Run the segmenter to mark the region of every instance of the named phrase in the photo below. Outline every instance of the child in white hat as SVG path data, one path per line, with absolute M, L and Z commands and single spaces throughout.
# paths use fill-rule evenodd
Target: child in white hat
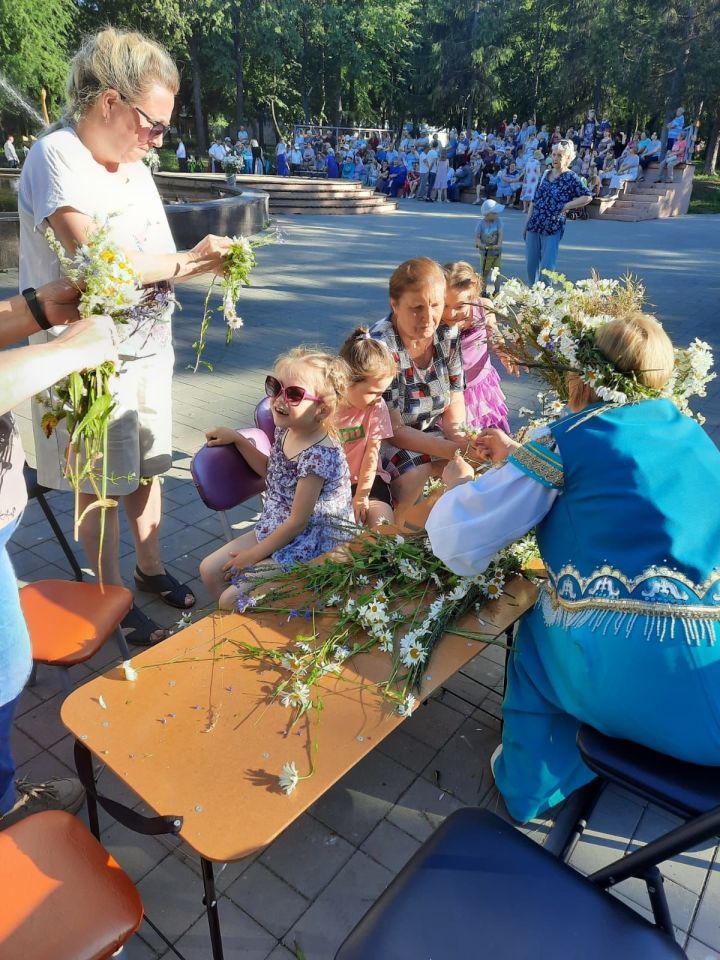
M 481 216 L 475 231 L 475 244 L 480 254 L 480 272 L 483 283 L 483 293 L 489 294 L 488 283 L 492 282 L 494 294 L 498 289 L 498 277 L 501 266 L 503 230 L 500 214 L 503 209 L 502 205 L 493 200 L 489 199 L 483 202 L 480 212 Z

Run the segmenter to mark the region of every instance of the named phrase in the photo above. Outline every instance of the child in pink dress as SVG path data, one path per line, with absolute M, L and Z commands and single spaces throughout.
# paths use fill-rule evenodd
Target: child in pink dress
M 497 427 L 509 433 L 508 412 L 505 397 L 500 384 L 500 377 L 491 362 L 489 350 L 492 345 L 492 335 L 494 324 L 491 301 L 480 296 L 481 280 L 470 264 L 461 261 L 447 264 L 443 268 L 446 278 L 446 297 L 442 323 L 459 329 L 458 339 L 462 355 L 466 384 L 464 393 L 467 426 L 474 429 Z
M 380 451 L 382 441 L 393 437 L 393 429 L 388 409 L 382 395 L 388 388 L 396 373 L 396 364 L 384 342 L 371 338 L 367 327 L 357 327 L 340 349 L 340 355 L 350 368 L 350 383 L 345 392 L 334 418 L 334 427 L 347 458 L 350 474 L 353 509 L 356 522 L 371 527 L 394 520 L 389 474 L 383 470 Z

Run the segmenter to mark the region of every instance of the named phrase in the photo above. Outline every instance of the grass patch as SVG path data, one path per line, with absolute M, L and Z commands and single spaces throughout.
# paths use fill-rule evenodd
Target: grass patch
M 693 189 L 688 213 L 693 214 L 720 214 L 720 176 L 711 176 L 695 172 L 693 184 Z

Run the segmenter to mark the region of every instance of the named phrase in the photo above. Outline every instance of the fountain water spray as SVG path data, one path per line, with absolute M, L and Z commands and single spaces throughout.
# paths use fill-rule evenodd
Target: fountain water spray
M 0 71 L 0 91 L 4 92 L 10 100 L 18 106 L 41 127 L 45 126 L 45 121 L 41 115 L 22 95 L 7 79 Z

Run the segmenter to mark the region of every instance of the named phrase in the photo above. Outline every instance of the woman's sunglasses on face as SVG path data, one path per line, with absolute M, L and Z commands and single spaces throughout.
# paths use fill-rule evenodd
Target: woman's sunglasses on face
M 164 138 L 170 129 L 170 125 L 162 122 L 153 120 L 150 116 L 137 106 L 129 102 L 122 94 L 118 94 L 120 100 L 136 112 L 146 121 L 150 124 L 150 129 L 146 128 L 149 139 L 155 139 L 158 137 Z
M 268 397 L 273 399 L 282 396 L 286 403 L 291 406 L 296 406 L 304 400 L 314 401 L 319 403 L 322 402 L 321 398 L 311 395 L 302 387 L 293 385 L 284 387 L 278 379 L 271 375 L 267 375 L 265 382 L 265 392 Z

